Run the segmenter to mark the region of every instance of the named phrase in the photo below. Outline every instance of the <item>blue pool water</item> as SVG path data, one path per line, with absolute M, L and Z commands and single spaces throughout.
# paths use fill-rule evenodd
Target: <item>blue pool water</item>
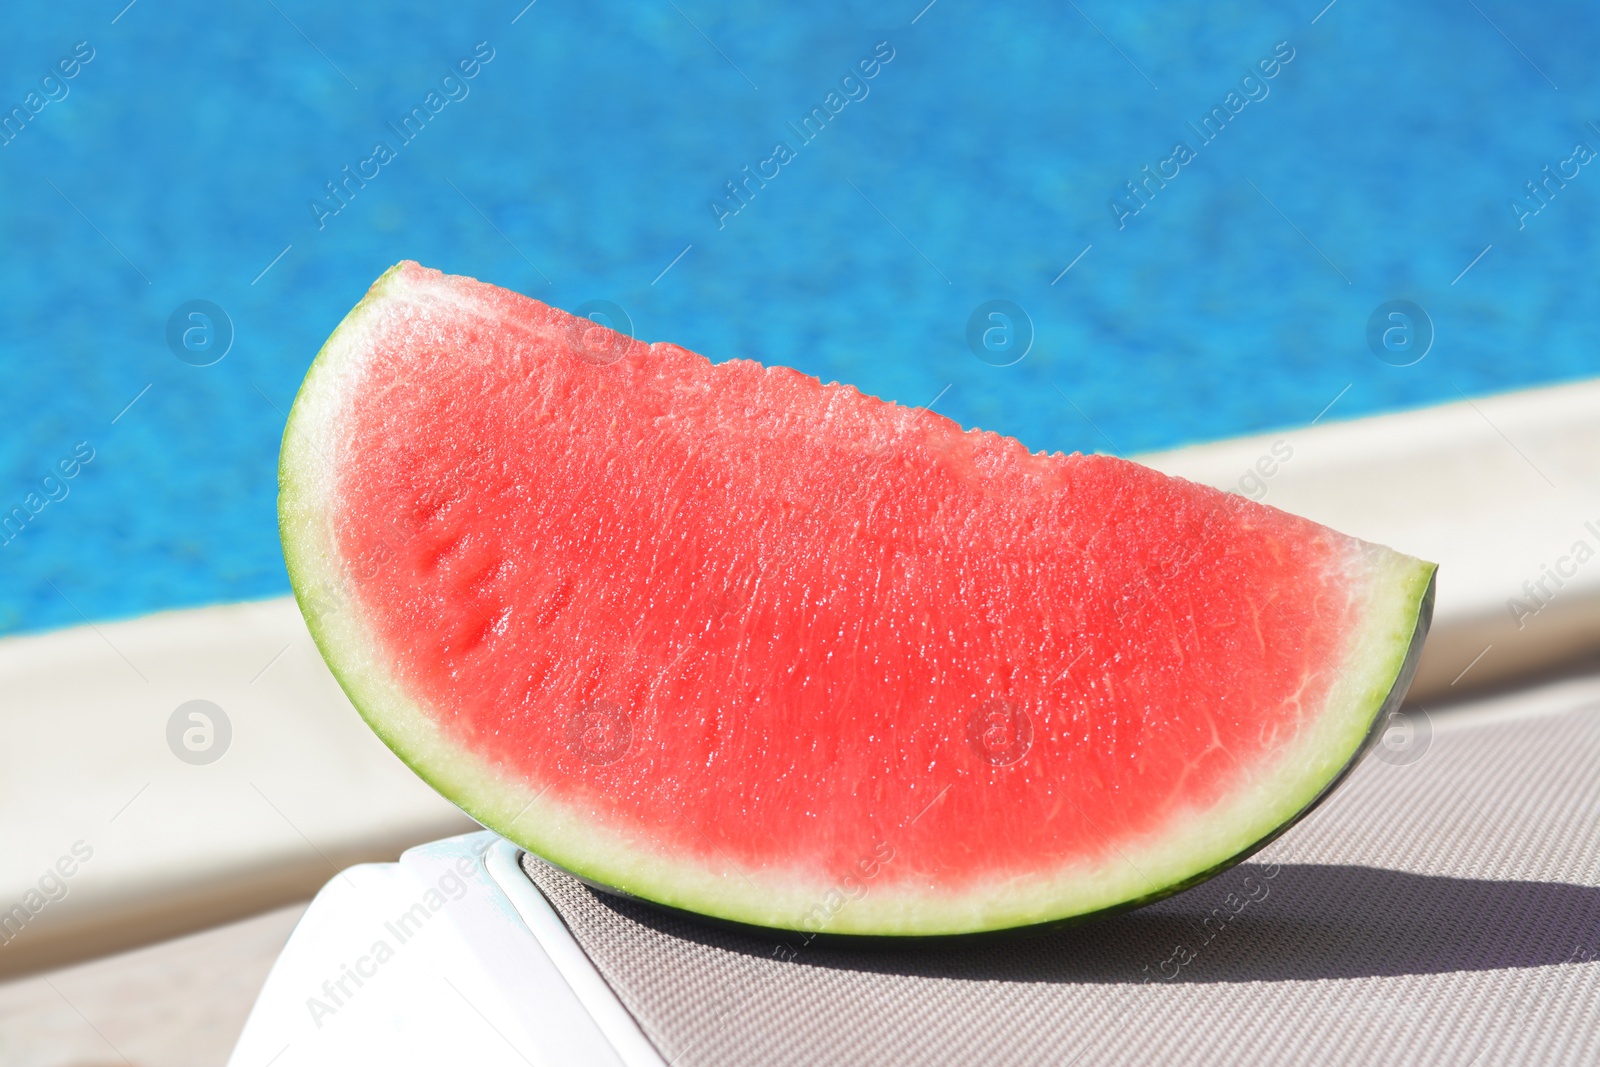
M 1600 303 L 1592 294 L 1600 173 L 1575 146 L 1600 147 L 1600 20 L 1579 3 L 1257 3 L 977 5 L 967 0 L 776 5 L 689 0 L 606 7 L 556 0 L 381 6 L 286 0 L 117 0 L 9 11 L 0 41 L 0 110 L 19 108 L 0 145 L 0 510 L 30 515 L 0 548 L 0 633 L 287 591 L 274 525 L 274 460 L 285 413 L 312 354 L 373 278 L 401 257 L 476 276 L 567 307 L 604 300 L 624 308 L 638 337 L 789 365 L 1048 449 L 1135 452 L 1313 420 L 1415 406 L 1597 373 Z M 1393 299 L 1425 308 L 1435 337 L 1421 362 L 1374 356 L 1366 337 L 1373 309 Z M 231 323 L 231 349 L 209 367 L 216 348 L 180 361 L 166 339 L 172 312 L 197 299 L 219 306 Z M 1032 349 L 1015 364 L 1004 344 L 980 360 L 966 340 L 974 308 L 1008 300 L 1031 320 Z M 765 168 L 735 215 L 723 188 Z M 1140 201 L 1110 202 L 1148 167 L 1157 174 Z M 369 176 L 312 208 L 346 166 Z M 1512 204 L 1550 166 L 1546 199 Z M 809 143 L 791 126 L 821 106 Z M 406 141 L 391 125 L 421 107 Z M 873 78 L 841 82 L 864 59 Z M 1216 107 L 1209 141 L 1193 129 Z

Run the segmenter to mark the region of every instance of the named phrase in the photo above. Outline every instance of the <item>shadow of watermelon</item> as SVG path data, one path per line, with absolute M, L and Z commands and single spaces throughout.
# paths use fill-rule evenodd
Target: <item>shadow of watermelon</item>
M 789 941 L 706 925 L 676 913 L 573 885 L 648 940 L 665 937 L 764 960 L 773 967 L 806 967 L 961 980 L 1066 984 L 1295 981 L 1526 968 L 1600 959 L 1600 888 L 1566 883 L 1458 878 L 1351 865 L 1285 864 L 1276 868 L 1246 863 L 1225 877 L 1147 907 L 1074 928 L 1027 937 L 892 942 L 885 945 L 805 943 L 798 933 Z

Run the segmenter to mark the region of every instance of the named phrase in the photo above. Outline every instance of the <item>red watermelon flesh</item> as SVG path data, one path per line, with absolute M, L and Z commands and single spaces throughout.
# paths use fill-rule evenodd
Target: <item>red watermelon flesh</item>
M 280 479 L 281 530 L 289 569 L 313 634 L 356 707 L 403 760 L 482 823 L 585 878 L 647 899 L 736 922 L 831 933 L 939 935 L 1054 922 L 1156 898 L 1240 859 L 1307 810 L 1354 761 L 1382 708 L 1403 692 L 1428 615 L 1434 566 L 1255 503 L 1111 457 L 1031 453 L 1020 443 L 781 368 L 736 360 L 716 365 L 676 345 L 641 343 L 513 292 L 404 263 L 387 272 L 336 330 L 310 370 L 285 432 Z

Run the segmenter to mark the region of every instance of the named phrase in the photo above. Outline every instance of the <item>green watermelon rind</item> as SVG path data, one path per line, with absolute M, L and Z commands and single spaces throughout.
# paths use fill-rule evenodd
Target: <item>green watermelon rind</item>
M 439 313 L 484 317 L 495 313 L 462 289 L 463 282 L 404 262 L 384 273 L 330 336 L 311 365 L 286 423 L 279 466 L 279 525 L 287 569 L 307 626 L 339 684 L 376 734 L 427 783 L 486 827 L 588 881 L 668 907 L 747 926 L 835 935 L 939 936 L 1054 925 L 1159 899 L 1230 866 L 1270 841 L 1318 802 L 1363 753 L 1387 704 L 1408 684 L 1416 647 L 1427 625 L 1435 566 L 1377 545 L 1351 540 L 1348 588 L 1364 597 L 1363 625 L 1354 626 L 1323 711 L 1274 765 L 1261 767 L 1253 783 L 1210 809 L 1170 820 L 1160 833 L 1117 843 L 1105 862 L 950 890 L 898 883 L 876 884 L 841 908 L 819 908 L 838 893 L 837 884 L 805 869 L 742 871 L 729 864 L 714 867 L 670 855 L 642 833 L 629 835 L 604 827 L 447 738 L 387 671 L 386 658 L 350 598 L 331 528 L 333 480 L 345 443 L 337 439 L 341 399 L 359 388 L 367 337 L 382 325 L 390 299 L 435 305 Z M 529 325 L 498 318 L 495 327 L 526 332 Z M 912 795 L 907 810 L 922 807 Z

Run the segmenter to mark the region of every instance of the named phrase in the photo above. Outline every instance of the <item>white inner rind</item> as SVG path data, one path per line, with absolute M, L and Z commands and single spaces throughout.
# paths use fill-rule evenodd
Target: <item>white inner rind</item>
M 333 526 L 338 458 L 355 443 L 342 440 L 341 403 L 360 389 L 370 344 L 391 302 L 448 304 L 455 313 L 487 314 L 433 274 L 397 266 L 385 274 L 331 336 L 309 370 L 287 422 L 280 463 L 279 529 L 293 586 L 312 635 L 345 691 L 375 732 L 433 787 L 487 827 L 581 876 L 666 905 L 748 924 L 810 932 L 916 935 L 974 932 L 1041 923 L 1096 912 L 1160 892 L 1237 857 L 1299 814 L 1343 771 L 1362 744 L 1403 667 L 1434 566 L 1380 546 L 1354 541 L 1339 583 L 1362 601 L 1324 707 L 1312 713 L 1297 736 L 1218 804 L 1167 821 L 1158 833 L 1117 841 L 1104 863 L 1066 866 L 953 891 L 902 882 L 869 883 L 865 894 L 843 899 L 837 884 L 815 871 L 739 870 L 728 864 L 673 855 L 642 838 L 620 833 L 519 780 L 446 736 L 390 675 L 387 658 L 342 582 Z

